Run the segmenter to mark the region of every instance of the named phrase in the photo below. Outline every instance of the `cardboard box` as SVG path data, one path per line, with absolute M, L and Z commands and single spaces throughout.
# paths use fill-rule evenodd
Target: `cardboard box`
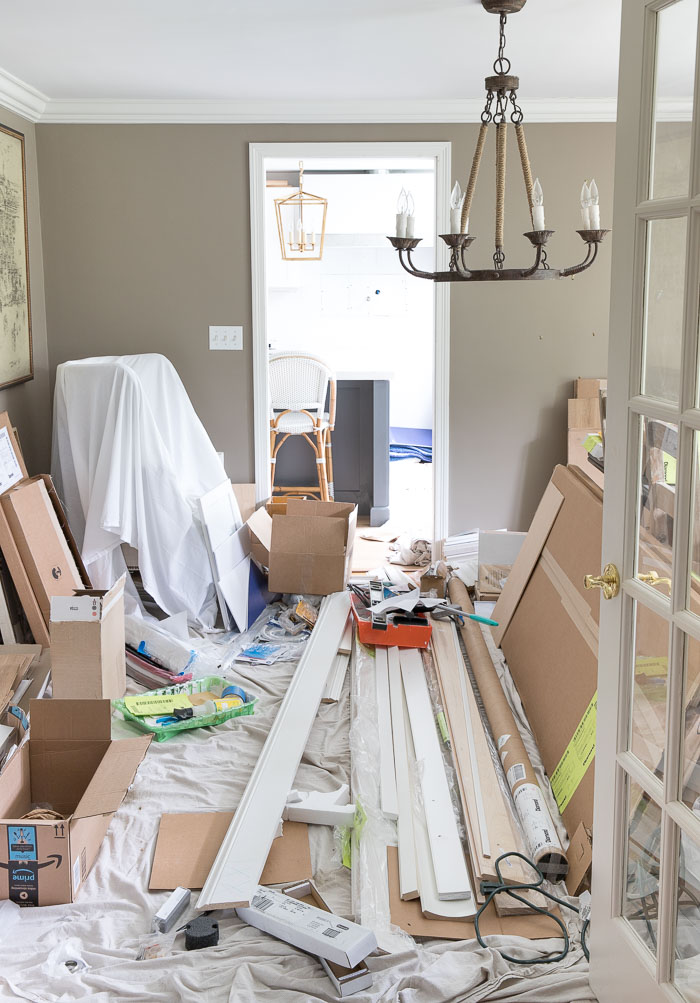
M 346 968 L 319 956 L 319 961 L 339 996 L 343 998 L 354 994 L 372 986 L 373 978 L 364 960 L 360 962 L 352 968 Z M 329 913 L 331 910 L 312 882 L 309 880 L 283 889 L 283 893 Z
M 119 807 L 151 742 L 151 735 L 111 742 L 111 706 L 109 701 L 63 700 L 56 699 L 31 701 L 31 736 L 19 747 L 0 776 L 0 899 L 10 899 L 23 906 L 55 905 L 74 901 L 96 858 L 112 818 Z M 21 818 L 37 803 L 47 803 L 66 817 L 60 821 L 25 820 Z
M 588 460 L 588 453 L 583 444 L 589 435 L 600 435 L 600 429 L 591 428 L 591 429 L 578 428 L 569 430 L 567 437 L 567 465 L 574 465 L 579 467 L 601 487 L 604 487 L 604 473 Z
M 541 506 L 544 514 L 545 500 L 554 496 L 557 502 L 549 507 L 546 520 L 539 511 L 493 613 L 503 632 L 501 646 L 526 712 L 550 780 L 566 754 L 571 768 L 559 772 L 571 777 L 565 797 L 560 791 L 558 802 L 567 831 L 572 837 L 580 823 L 592 831 L 595 739 L 595 697 L 597 686 L 600 590 L 585 590 L 583 582 L 585 574 L 600 574 L 601 559 L 603 492 L 579 467 L 556 467 Z M 578 768 L 574 759 L 589 750 Z
M 275 511 L 272 516 L 266 507 L 258 509 L 249 520 L 251 556 L 260 567 L 268 570 L 268 584 L 271 592 L 325 595 L 344 590 L 350 574 L 358 507 L 347 503 L 325 502 L 288 499 L 285 513 Z
M 53 697 L 74 698 L 117 699 L 124 695 L 126 688 L 124 606 L 123 595 L 126 575 L 122 576 L 110 590 L 76 590 L 72 596 L 55 596 L 51 598 L 50 634 L 52 667 Z
M 40 475 L 25 480 L 0 496 L 0 503 L 6 528 L 11 535 L 14 546 L 8 553 L 5 549 L 5 535 L 0 530 L 0 542 L 21 601 L 27 613 L 36 642 L 44 644 L 45 631 L 38 631 L 42 636 L 38 638 L 30 612 L 38 607 L 44 624 L 48 626 L 50 614 L 50 600 L 53 595 L 72 595 L 74 590 L 91 586 L 50 476 Z M 17 569 L 17 557 L 21 563 L 21 568 Z
M 574 381 L 573 390 L 573 398 L 598 398 L 600 391 L 607 389 L 607 379 L 593 378 L 579 378 Z
M 568 429 L 593 429 L 599 433 L 601 429 L 601 415 L 599 398 L 568 399 Z
M 245 922 L 294 946 L 347 968 L 353 968 L 377 948 L 377 940 L 373 931 L 349 920 L 342 919 L 302 900 L 259 885 L 255 891 L 249 906 L 236 908 L 237 915 Z

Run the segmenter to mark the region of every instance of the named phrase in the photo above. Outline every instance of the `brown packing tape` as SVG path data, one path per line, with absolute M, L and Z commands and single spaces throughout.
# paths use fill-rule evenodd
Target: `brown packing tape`
M 471 666 L 506 775 L 510 769 L 516 768 L 515 780 L 508 777 L 509 785 L 514 796 L 519 788 L 528 784 L 540 787 L 513 714 L 502 687 L 478 623 L 465 617 L 464 623 L 460 628 Z M 451 601 L 462 608 L 467 614 L 473 614 L 473 608 L 463 581 L 453 577 L 448 586 Z M 551 854 L 546 850 L 535 854 L 535 862 L 539 864 Z M 566 854 L 562 848 L 561 856 L 566 862 Z

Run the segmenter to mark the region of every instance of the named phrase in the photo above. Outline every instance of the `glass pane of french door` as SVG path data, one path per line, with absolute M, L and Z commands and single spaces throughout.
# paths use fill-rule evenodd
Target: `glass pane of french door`
M 625 76 L 625 23 L 636 31 L 636 78 L 626 91 L 630 107 L 618 111 L 635 125 L 622 135 L 633 138 L 637 150 L 622 153 L 643 167 L 634 192 L 628 198 L 630 229 L 627 233 L 629 283 L 626 316 L 616 320 L 629 323 L 627 370 L 618 369 L 627 390 L 624 409 L 626 466 L 625 477 L 616 481 L 623 549 L 621 601 L 615 622 L 621 686 L 607 691 L 617 703 L 617 751 L 609 753 L 616 766 L 611 844 L 613 861 L 609 912 L 618 942 L 607 961 L 615 996 L 601 996 L 601 1003 L 634 1000 L 615 964 L 630 969 L 631 958 L 644 968 L 645 1003 L 673 1000 L 700 1003 L 700 413 L 698 305 L 700 301 L 700 127 L 696 110 L 699 0 L 624 0 L 621 76 Z M 616 201 L 626 181 L 620 171 L 616 181 Z M 614 391 L 611 366 L 608 400 Z M 611 364 L 615 358 L 611 323 Z

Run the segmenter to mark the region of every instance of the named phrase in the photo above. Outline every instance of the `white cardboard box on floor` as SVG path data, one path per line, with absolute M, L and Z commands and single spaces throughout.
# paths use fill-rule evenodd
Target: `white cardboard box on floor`
M 305 951 L 349 968 L 354 967 L 377 947 L 376 935 L 370 930 L 353 922 L 323 911 L 304 902 L 263 886 L 258 886 L 249 906 L 236 908 L 238 917 L 253 926 Z

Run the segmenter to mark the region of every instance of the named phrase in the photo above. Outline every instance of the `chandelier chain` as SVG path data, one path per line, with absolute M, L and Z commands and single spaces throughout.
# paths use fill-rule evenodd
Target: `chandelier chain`
M 498 55 L 493 65 L 494 72 L 497 74 L 509 74 L 511 67 L 511 62 L 504 54 L 506 42 L 505 27 L 506 29 L 507 15 L 502 12 L 500 16 L 499 43 Z

